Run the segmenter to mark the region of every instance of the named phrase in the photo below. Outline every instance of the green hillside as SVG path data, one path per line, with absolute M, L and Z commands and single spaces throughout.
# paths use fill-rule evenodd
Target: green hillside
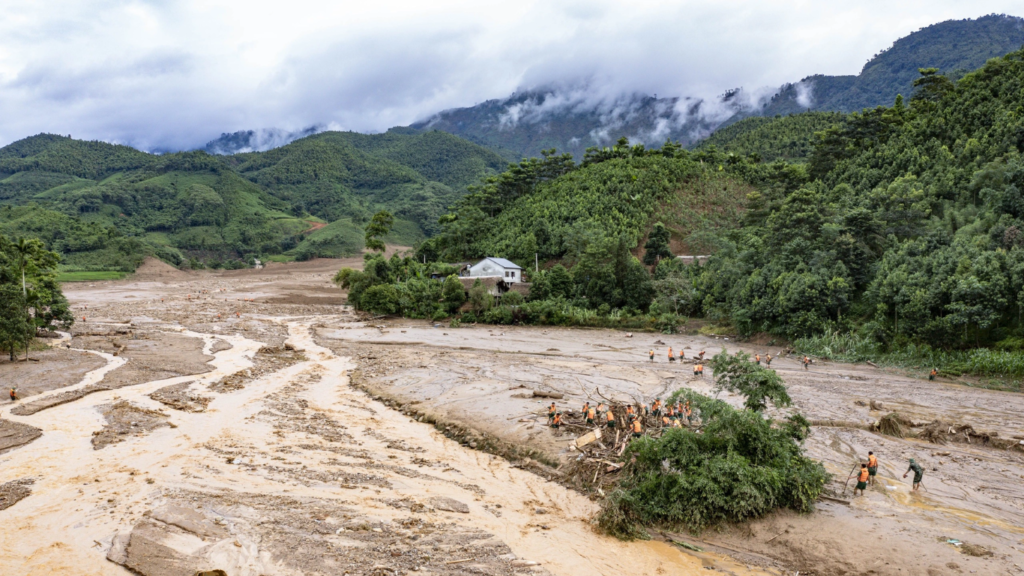
M 763 117 L 751 117 L 718 130 L 698 145 L 697 149 L 708 149 L 713 146 L 720 151 L 743 155 L 753 155 L 766 162 L 781 160 L 804 163 L 813 150 L 813 134 L 839 123 L 843 115 L 832 112 L 806 112 L 771 118 Z
M 986 61 L 1024 47 L 1024 18 L 994 14 L 975 19 L 951 20 L 931 25 L 898 40 L 889 48 L 874 56 L 857 76 L 813 75 L 801 82 L 811 88 L 811 110 L 850 112 L 878 106 L 891 106 L 897 94 L 909 95 L 920 68 L 936 68 L 951 78 L 956 78 L 983 65 Z M 788 85 L 765 108 L 762 115 L 769 116 L 799 112 L 807 109 L 797 103 L 796 86 Z
M 700 316 L 744 334 L 764 332 L 794 339 L 801 349 L 852 359 L 872 358 L 939 366 L 949 371 L 1024 378 L 1024 107 L 1024 50 L 994 60 L 955 82 L 930 71 L 919 77 L 912 100 L 897 99 L 894 106 L 845 115 L 800 115 L 738 124 L 731 142 L 745 143 L 768 157 L 807 156 L 806 162 L 766 162 L 747 154 L 728 154 L 713 145 L 690 153 L 673 144 L 654 151 L 623 142 L 612 148 L 590 151 L 580 166 L 564 155 L 524 161 L 476 188 L 442 219 L 442 232 L 422 245 L 417 256 L 436 262 L 423 267 L 412 259 L 368 264 L 367 273 L 342 279 L 353 287 L 353 304 L 377 311 L 399 311 L 415 316 L 443 317 L 454 311 L 439 287 L 414 280 L 427 271 L 444 274 L 448 269 L 438 264 L 489 255 L 517 260 L 532 277 L 531 301 L 496 303 L 471 291 L 468 320 L 658 327 L 669 330 L 683 314 Z M 712 254 L 701 266 L 668 257 L 672 254 Z M 791 153 L 802 132 L 810 155 Z M 548 271 L 531 273 L 535 253 Z
M 436 232 L 438 217 L 465 193 L 466 185 L 503 169 L 506 162 L 492 152 L 448 134 L 391 132 L 379 135 L 327 132 L 311 136 L 271 151 L 223 157 L 196 151 L 155 156 L 127 147 L 44 134 L 19 141 L 0 149 L 0 232 L 37 237 L 62 255 L 65 270 L 133 270 L 146 255 L 156 255 L 175 265 L 239 265 L 253 257 L 303 258 L 352 254 L 362 249 L 362 224 L 376 211 L 386 207 L 399 219 L 389 241 L 412 244 Z

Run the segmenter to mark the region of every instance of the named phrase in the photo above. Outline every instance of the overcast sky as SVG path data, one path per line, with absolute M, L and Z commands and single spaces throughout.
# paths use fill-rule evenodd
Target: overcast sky
M 199 146 L 223 132 L 266 127 L 296 129 L 315 124 L 360 131 L 378 131 L 419 120 L 437 111 L 506 96 L 513 91 L 554 82 L 573 83 L 589 80 L 594 89 L 605 92 L 636 91 L 669 95 L 712 96 L 738 85 L 754 89 L 798 80 L 810 74 L 856 74 L 868 59 L 899 37 L 938 21 L 997 13 L 1024 15 L 1021 2 L 929 0 L 835 2 L 788 0 L 725 1 L 565 0 L 493 2 L 482 0 L 319 2 L 311 0 L 185 0 L 181 2 L 101 0 L 5 0 L 0 21 L 0 146 L 41 131 L 130 144 L 146 149 L 181 149 Z

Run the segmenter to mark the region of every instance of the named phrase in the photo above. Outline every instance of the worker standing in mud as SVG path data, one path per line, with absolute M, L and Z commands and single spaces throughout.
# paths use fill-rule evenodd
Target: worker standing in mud
M 555 402 L 552 402 L 549 408 L 548 413 L 548 424 L 551 425 L 556 415 L 557 410 Z
M 652 405 L 651 412 L 653 416 L 657 418 L 661 415 L 661 403 L 660 398 L 656 398 Z
M 809 370 L 809 365 L 811 361 L 809 357 L 805 355 L 802 360 L 803 365 L 805 370 Z
M 670 346 L 668 349 L 668 361 L 671 362 L 675 362 L 675 360 L 676 360 L 674 356 L 673 350 Z
M 869 451 L 867 467 L 869 475 L 869 483 L 874 486 L 876 482 L 876 476 L 878 463 L 877 458 L 874 454 L 873 451 Z
M 765 358 L 766 362 L 766 366 L 770 368 L 772 357 L 770 353 L 771 352 L 767 353 Z
M 560 411 L 555 413 L 551 426 L 554 429 L 559 429 L 561 425 L 561 418 L 562 414 Z
M 856 486 L 854 490 L 854 496 L 857 496 L 858 489 L 863 496 L 864 492 L 867 486 L 867 482 L 869 478 L 869 472 L 867 463 L 862 463 L 857 482 Z
M 929 380 L 933 382 L 938 374 L 937 368 L 933 368 L 933 369 L 929 374 Z
M 615 429 L 615 417 L 610 406 L 606 414 L 607 428 L 610 429 Z
M 654 362 L 655 353 L 653 349 L 652 348 L 649 352 L 649 356 L 650 362 Z
M 9 390 L 10 398 L 12 402 L 17 401 L 17 391 L 16 387 L 11 387 L 10 392 Z
M 756 353 L 755 356 L 755 361 L 758 366 L 760 366 L 761 362 L 761 355 L 758 353 Z
M 596 413 L 595 409 L 593 407 L 589 407 L 585 413 L 586 419 L 586 425 L 593 425 L 595 421 Z
M 923 477 L 924 470 L 915 460 L 914 458 L 910 458 L 909 463 L 909 467 L 907 471 L 903 476 L 904 479 L 912 470 L 914 473 L 913 485 L 912 489 L 914 491 L 918 490 Z

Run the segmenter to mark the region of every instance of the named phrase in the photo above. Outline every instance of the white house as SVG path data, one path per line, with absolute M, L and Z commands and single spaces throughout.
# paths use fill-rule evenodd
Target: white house
M 522 268 L 506 259 L 489 257 L 482 260 L 476 264 L 468 267 L 462 274 L 471 278 L 499 278 L 507 284 L 522 282 Z

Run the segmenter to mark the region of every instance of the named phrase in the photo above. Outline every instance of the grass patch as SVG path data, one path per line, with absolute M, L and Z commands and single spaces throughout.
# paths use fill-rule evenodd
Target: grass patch
M 72 272 L 61 272 L 57 274 L 57 282 L 78 282 L 97 281 L 118 280 L 126 277 L 129 273 L 121 271 L 76 271 Z
M 1024 377 L 1024 351 L 1013 349 L 1000 349 L 978 348 L 966 350 L 945 350 L 933 348 L 926 344 L 908 344 L 900 348 L 887 350 L 878 344 L 864 337 L 850 333 L 830 332 L 823 335 L 799 339 L 794 342 L 794 348 L 797 352 L 834 360 L 851 363 L 869 361 L 882 366 L 893 367 L 925 373 L 936 367 L 942 376 L 957 377 L 967 375 L 984 377 L 982 381 L 970 385 L 989 389 L 1021 391 L 1021 381 Z

